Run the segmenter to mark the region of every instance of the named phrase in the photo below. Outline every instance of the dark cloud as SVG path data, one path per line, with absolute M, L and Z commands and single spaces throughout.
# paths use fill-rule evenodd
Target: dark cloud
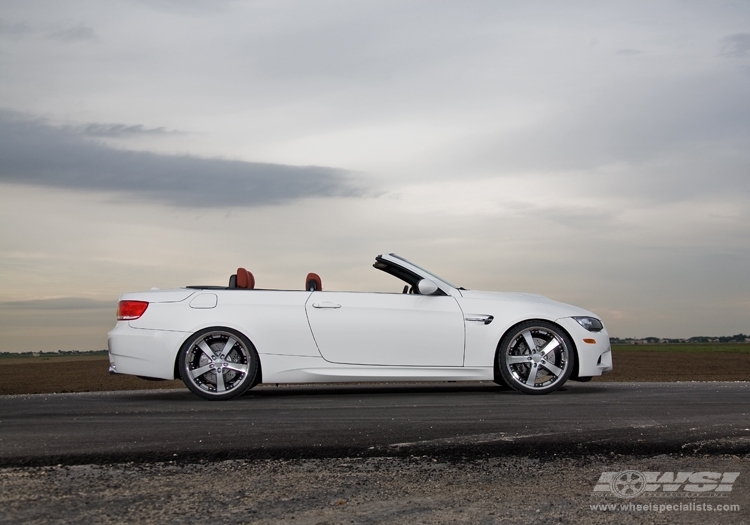
M 95 40 L 97 35 L 94 29 L 84 24 L 77 25 L 53 31 L 47 32 L 44 36 L 49 39 L 64 42 L 74 42 Z M 12 23 L 0 18 L 0 36 L 5 35 L 13 37 L 20 37 L 32 33 L 39 35 L 39 31 L 34 31 L 25 23 Z
M 142 125 L 104 124 L 91 123 L 86 125 L 70 129 L 88 136 L 95 137 L 115 138 L 144 135 L 169 135 L 182 134 L 181 132 L 167 130 L 163 127 L 153 128 L 146 128 Z
M 720 54 L 722 56 L 730 57 L 734 58 L 747 56 L 750 52 L 750 33 L 740 33 L 736 34 L 730 35 L 722 39 L 722 46 Z
M 351 181 L 346 171 L 327 167 L 282 165 L 197 157 L 186 155 L 169 155 L 138 151 L 119 150 L 91 140 L 73 129 L 53 127 L 41 120 L 25 119 L 14 113 L 0 112 L 0 182 L 43 186 L 79 190 L 117 192 L 140 198 L 184 206 L 203 207 L 247 207 L 274 204 L 307 197 L 360 195 L 361 191 Z
M 210 3 L 203 0 L 136 0 L 148 9 L 157 12 L 162 12 L 172 14 L 182 14 L 202 16 L 208 14 L 214 15 L 218 12 L 223 12 L 232 6 L 235 0 L 214 0 Z
M 24 35 L 31 31 L 27 24 L 23 23 L 10 23 L 5 20 L 0 19 L 0 35 L 6 35 L 16 37 Z
M 92 300 L 94 299 L 75 297 L 61 297 L 63 298 L 42 299 L 19 301 L 14 301 L 0 302 L 0 309 L 11 310 L 79 310 L 108 309 L 112 310 L 116 307 L 116 303 L 112 301 Z
M 87 41 L 96 39 L 96 34 L 93 28 L 82 24 L 72 27 L 49 33 L 45 36 L 48 38 L 65 42 L 70 42 Z

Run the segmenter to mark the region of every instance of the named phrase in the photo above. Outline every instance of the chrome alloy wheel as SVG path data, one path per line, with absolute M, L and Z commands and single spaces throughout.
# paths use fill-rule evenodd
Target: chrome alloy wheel
M 197 333 L 184 344 L 180 356 L 180 373 L 187 387 L 196 394 L 207 399 L 230 399 L 243 393 L 252 383 L 257 372 L 258 362 L 257 354 L 253 346 L 244 336 L 230 329 L 209 329 Z
M 517 326 L 504 338 L 498 353 L 499 366 L 501 374 L 508 385 L 517 390 L 532 394 L 544 394 L 554 391 L 564 384 L 571 375 L 575 360 L 575 349 L 567 334 L 555 324 L 545 321 L 530 321 Z

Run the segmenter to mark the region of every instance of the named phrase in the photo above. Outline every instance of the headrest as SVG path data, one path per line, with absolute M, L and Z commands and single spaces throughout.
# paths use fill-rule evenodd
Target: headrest
M 255 285 L 255 280 L 253 274 L 247 270 L 243 268 L 238 268 L 237 271 L 237 279 L 236 277 L 237 288 L 248 289 L 254 289 Z
M 306 278 L 305 289 L 309 291 L 322 291 L 322 283 L 321 279 L 319 275 L 315 273 L 309 273 Z

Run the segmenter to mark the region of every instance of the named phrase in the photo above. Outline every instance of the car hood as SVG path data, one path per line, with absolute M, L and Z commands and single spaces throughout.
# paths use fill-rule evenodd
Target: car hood
M 473 290 L 460 290 L 462 296 L 467 298 L 476 299 L 505 300 L 519 300 L 531 302 L 542 302 L 544 303 L 555 302 L 542 295 L 537 294 L 510 292 L 497 292 Z
M 503 302 L 528 303 L 532 303 L 546 305 L 555 309 L 561 317 L 578 316 L 590 316 L 600 318 L 595 314 L 582 308 L 565 303 L 552 300 L 542 295 L 537 294 L 510 292 L 498 292 L 471 290 L 460 290 L 463 298 L 474 300 L 483 300 Z

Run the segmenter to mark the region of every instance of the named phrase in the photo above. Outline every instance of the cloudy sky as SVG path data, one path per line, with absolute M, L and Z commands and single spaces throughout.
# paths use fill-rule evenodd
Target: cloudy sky
M 370 267 L 377 253 L 394 251 L 468 288 L 539 293 L 601 314 L 612 335 L 680 337 L 750 333 L 750 3 L 744 2 L 308 1 L 2 1 L 0 26 L 0 351 L 104 349 L 120 292 L 198 284 L 223 284 L 239 265 L 252 270 L 259 287 L 301 289 L 307 272 L 319 272 L 327 289 L 399 291 L 400 285 Z

